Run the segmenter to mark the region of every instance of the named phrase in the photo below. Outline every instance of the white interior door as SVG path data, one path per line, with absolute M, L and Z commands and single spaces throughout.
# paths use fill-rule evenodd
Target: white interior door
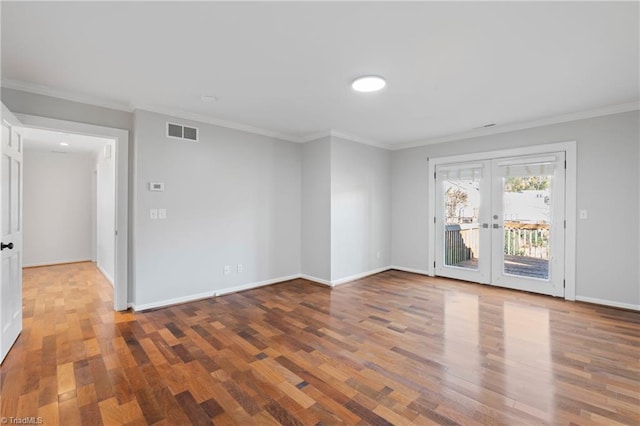
M 0 317 L 1 321 L 0 362 L 2 362 L 22 330 L 22 179 L 22 167 L 23 143 L 20 131 L 20 123 L 6 107 L 2 104 L 2 121 L 0 174 L 1 178 L 0 195 L 1 252 L 0 261 Z
M 435 271 L 436 275 L 557 296 L 564 296 L 565 204 L 565 152 L 556 152 L 540 155 L 491 159 L 474 162 L 437 165 L 435 179 Z

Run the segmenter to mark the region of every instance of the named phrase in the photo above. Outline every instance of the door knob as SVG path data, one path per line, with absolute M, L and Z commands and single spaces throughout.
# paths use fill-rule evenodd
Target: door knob
M 493 224 L 493 228 L 496 229 L 498 229 L 502 227 L 498 224 Z
M 2 243 L 0 243 L 0 250 L 4 250 L 5 248 L 12 249 L 13 249 L 14 245 L 11 241 L 10 243 L 6 244 Z

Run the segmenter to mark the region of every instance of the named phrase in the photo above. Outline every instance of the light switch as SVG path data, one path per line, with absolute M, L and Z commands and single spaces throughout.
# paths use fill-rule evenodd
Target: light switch
M 583 209 L 581 210 L 579 210 L 579 218 L 582 219 L 587 219 L 588 217 L 587 210 Z
M 161 208 L 159 209 L 158 210 L 158 218 L 162 220 L 166 219 L 167 215 L 166 214 L 166 210 L 165 208 Z
M 154 220 L 158 219 L 158 209 L 154 208 L 150 209 L 150 217 L 153 221 Z
M 237 264 L 237 271 L 238 273 L 242 273 L 243 271 L 243 264 Z
M 223 274 L 226 275 L 230 275 L 231 271 L 231 266 L 229 265 L 224 265 Z

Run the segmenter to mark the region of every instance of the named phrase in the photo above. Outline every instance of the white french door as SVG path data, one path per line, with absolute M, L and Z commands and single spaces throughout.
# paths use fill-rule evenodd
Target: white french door
M 540 155 L 500 158 L 453 164 L 441 164 L 436 167 L 435 191 L 435 228 L 436 232 L 435 267 L 436 275 L 556 296 L 564 296 L 565 152 L 554 152 Z
M 1 228 L 0 259 L 0 364 L 22 331 L 22 179 L 23 174 L 22 169 L 23 142 L 20 130 L 20 124 L 4 105 L 2 105 L 2 124 L 0 174 L 1 178 L 0 191 L 0 224 Z

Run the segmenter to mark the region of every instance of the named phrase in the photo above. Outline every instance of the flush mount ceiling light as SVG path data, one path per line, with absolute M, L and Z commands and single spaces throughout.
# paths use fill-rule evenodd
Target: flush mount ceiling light
M 385 79 L 383 77 L 372 75 L 357 77 L 352 83 L 352 88 L 359 92 L 373 92 L 378 91 L 385 87 L 386 83 Z
M 211 95 L 202 95 L 201 98 L 202 101 L 205 102 L 216 102 L 217 100 L 217 98 L 215 96 Z
M 63 146 L 68 146 L 69 144 L 65 142 L 60 142 L 60 145 Z

